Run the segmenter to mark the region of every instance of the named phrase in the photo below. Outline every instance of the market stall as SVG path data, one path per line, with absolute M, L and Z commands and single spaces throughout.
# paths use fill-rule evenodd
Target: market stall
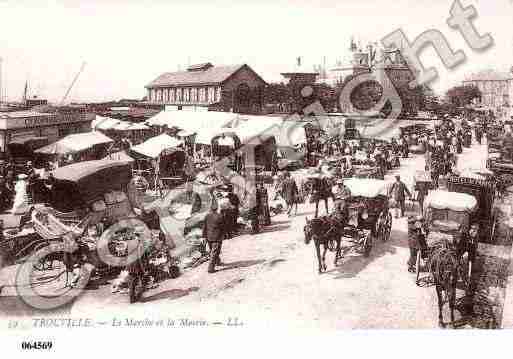
M 95 131 L 83 133 L 73 134 L 67 136 L 56 142 L 33 151 L 37 154 L 48 156 L 58 163 L 64 162 L 63 161 L 66 156 L 69 162 L 74 162 L 84 160 L 92 160 L 102 158 L 108 145 L 113 142 L 113 140 L 100 132 Z
M 138 170 L 143 171 L 149 183 L 153 184 L 155 189 L 160 187 L 169 182 L 174 183 L 183 181 L 185 176 L 184 169 L 187 160 L 187 156 L 183 148 L 184 142 L 166 134 L 161 135 L 151 138 L 139 145 L 133 146 L 130 150 L 131 155 L 135 156 L 136 162 L 135 166 Z

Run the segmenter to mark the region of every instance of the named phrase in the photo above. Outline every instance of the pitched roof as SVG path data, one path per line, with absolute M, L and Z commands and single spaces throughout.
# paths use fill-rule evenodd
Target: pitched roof
M 226 80 L 245 65 L 231 65 L 227 66 L 214 66 L 202 71 L 185 71 L 164 73 L 151 82 L 150 84 L 146 85 L 146 88 L 186 85 L 196 85 L 219 84 Z

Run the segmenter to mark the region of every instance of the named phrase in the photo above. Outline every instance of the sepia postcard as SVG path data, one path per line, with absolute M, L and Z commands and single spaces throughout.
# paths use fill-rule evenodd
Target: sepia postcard
M 94 354 L 158 355 L 169 347 L 172 356 L 222 355 L 227 356 L 318 356 L 324 354 L 358 355 L 431 356 L 436 351 L 474 356 L 499 354 L 513 323 L 513 60 L 512 1 L 456 0 L 321 0 L 317 1 L 91 0 L 5 1 L 0 1 L 0 177 L 0 343 L 6 354 L 87 355 Z M 227 345 L 218 335 L 229 334 Z

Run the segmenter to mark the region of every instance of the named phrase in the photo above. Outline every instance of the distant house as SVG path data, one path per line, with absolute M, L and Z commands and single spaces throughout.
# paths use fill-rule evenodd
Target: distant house
M 262 106 L 262 90 L 266 83 L 258 74 L 247 65 L 214 66 L 210 62 L 191 66 L 185 71 L 164 73 L 145 86 L 147 90 L 148 103 L 177 106 L 179 110 L 186 106 L 213 107 L 227 111 L 231 110 L 235 112 L 255 112 L 260 110 Z
M 491 70 L 484 70 L 467 76 L 462 83 L 465 86 L 475 86 L 481 91 L 481 98 L 477 101 L 477 105 L 493 111 L 496 116 L 509 116 L 513 113 L 511 110 L 511 100 L 513 97 L 513 74 Z

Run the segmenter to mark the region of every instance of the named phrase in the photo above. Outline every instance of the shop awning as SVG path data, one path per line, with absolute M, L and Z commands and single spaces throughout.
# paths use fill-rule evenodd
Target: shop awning
M 130 122 L 122 121 L 121 121 L 111 129 L 118 131 L 128 131 L 132 125 Z
M 146 125 L 142 123 L 134 123 L 130 126 L 129 130 L 133 131 L 140 130 L 149 130 L 150 128 Z
M 163 151 L 174 148 L 180 146 L 184 142 L 165 134 L 161 134 L 161 135 L 151 138 L 141 144 L 135 146 L 131 148 L 131 152 L 132 151 L 150 158 L 157 158 Z
M 86 150 L 98 145 L 113 142 L 113 140 L 101 133 L 96 131 L 90 132 L 69 135 L 56 142 L 41 148 L 35 151 L 36 153 L 47 154 L 65 154 L 74 153 Z
M 16 145 L 25 146 L 31 149 L 32 150 L 39 148 L 48 144 L 48 139 L 47 137 L 37 136 L 28 136 L 26 137 L 21 137 L 12 139 L 9 143 L 9 147 L 11 145 Z
M 111 130 L 120 123 L 122 122 L 122 121 L 115 119 L 106 117 L 100 122 L 98 122 L 94 128 L 94 129 L 99 130 Z

